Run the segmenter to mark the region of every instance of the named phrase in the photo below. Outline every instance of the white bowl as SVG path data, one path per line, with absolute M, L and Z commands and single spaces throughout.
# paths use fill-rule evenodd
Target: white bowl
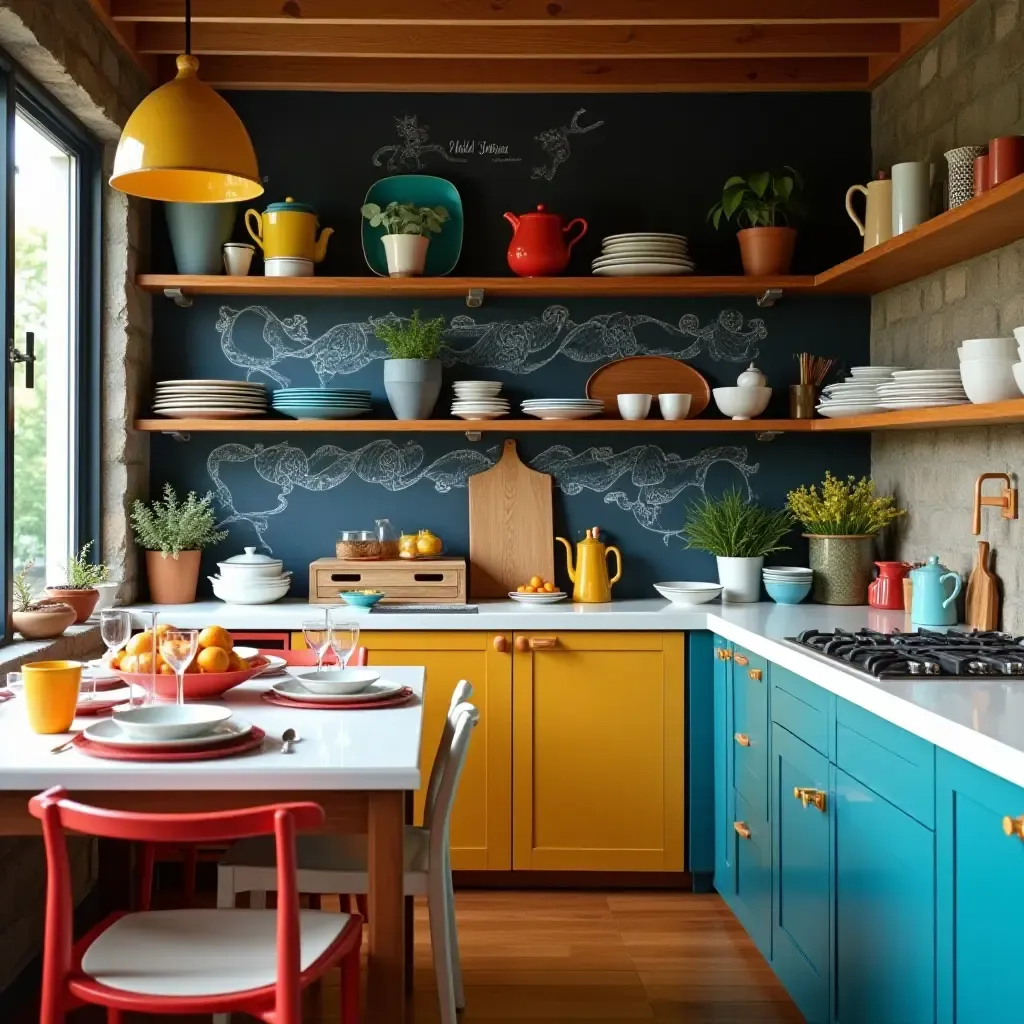
M 1013 374 L 1014 360 L 986 360 L 966 360 L 960 364 L 961 378 L 964 389 L 970 401 L 976 404 L 985 404 L 1020 397 L 1021 393 Z
M 962 342 L 962 350 L 966 359 L 1012 357 L 1018 345 L 1018 340 L 1014 337 L 1001 337 L 997 338 L 985 338 L 969 339 Z
M 265 276 L 298 277 L 304 277 L 313 276 L 314 261 L 298 258 L 275 257 L 265 259 Z
M 1013 376 L 1019 390 L 1024 394 L 1024 361 L 1013 364 L 1012 368 Z
M 713 395 L 718 409 L 725 415 L 735 420 L 746 420 L 759 415 L 765 410 L 772 394 L 772 389 L 768 387 L 734 387 L 721 387 L 713 389 Z
M 113 711 L 112 719 L 131 739 L 156 742 L 189 738 L 203 735 L 213 730 L 216 726 L 230 718 L 232 713 L 229 709 L 207 704 L 166 704 L 127 709 L 123 711 Z
M 677 605 L 691 606 L 706 603 L 720 596 L 723 588 L 719 583 L 677 581 L 654 584 L 655 588 L 661 596 L 669 600 L 672 604 Z
M 617 403 L 621 417 L 625 420 L 642 420 L 648 416 L 652 401 L 652 395 L 635 393 L 617 394 Z
M 288 668 L 288 673 L 298 680 L 301 686 L 312 693 L 320 695 L 349 695 L 363 692 L 380 679 L 379 673 L 367 668 L 326 669 L 306 668 Z
M 688 414 L 693 397 L 687 393 L 666 393 L 658 395 L 659 408 L 663 419 L 672 421 L 685 419 Z
M 287 595 L 291 583 L 290 576 L 285 576 L 279 581 L 264 581 L 244 583 L 229 582 L 217 577 L 208 577 L 212 585 L 214 595 L 221 600 L 231 604 L 255 605 L 272 603 Z

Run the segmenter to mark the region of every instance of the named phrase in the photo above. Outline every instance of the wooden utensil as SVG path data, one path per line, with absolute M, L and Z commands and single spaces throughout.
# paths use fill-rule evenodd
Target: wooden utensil
M 999 612 L 998 578 L 988 569 L 989 549 L 989 542 L 979 541 L 977 549 L 975 562 L 968 582 L 966 598 L 966 617 L 968 625 L 980 630 L 995 630 L 998 624 Z
M 655 395 L 662 393 L 688 393 L 692 399 L 687 419 L 698 415 L 708 406 L 711 394 L 709 384 L 703 376 L 687 364 L 668 357 L 647 355 L 628 357 L 605 364 L 592 374 L 586 385 L 586 397 L 603 400 L 605 416 L 620 418 L 616 396 L 621 393 L 639 393 Z
M 514 439 L 504 440 L 502 456 L 493 467 L 469 478 L 469 592 L 471 598 L 502 598 L 536 574 L 550 581 L 554 575 L 552 480 L 550 475 L 532 470 L 519 459 Z

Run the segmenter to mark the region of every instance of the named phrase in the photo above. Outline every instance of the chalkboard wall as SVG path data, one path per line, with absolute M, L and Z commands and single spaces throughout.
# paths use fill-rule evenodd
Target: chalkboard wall
M 318 274 L 364 274 L 358 208 L 370 183 L 389 173 L 432 172 L 452 180 L 463 198 L 467 231 L 457 274 L 507 274 L 505 209 L 520 213 L 542 202 L 565 217 L 586 216 L 592 228 L 575 253 L 571 272 L 584 273 L 604 234 L 630 230 L 670 230 L 688 234 L 699 273 L 738 273 L 735 237 L 710 230 L 704 217 L 728 175 L 790 163 L 806 175 L 809 216 L 802 224 L 795 271 L 811 272 L 850 256 L 860 243 L 842 208 L 847 186 L 869 178 L 869 99 L 853 94 L 714 96 L 421 96 L 259 92 L 228 94 L 250 130 L 266 180 L 266 202 L 293 196 L 318 208 L 321 223 L 337 229 Z M 244 544 L 264 544 L 296 572 L 295 594 L 305 594 L 308 561 L 331 552 L 338 529 L 367 527 L 384 516 L 404 530 L 432 528 L 455 554 L 467 549 L 467 477 L 493 461 L 501 434 L 472 443 L 460 435 L 376 434 L 368 421 L 365 434 L 195 435 L 187 445 L 156 435 L 152 451 L 152 488 L 213 489 L 230 538 L 204 557 L 204 573 Z M 867 299 L 787 299 L 763 311 L 751 299 L 488 301 L 476 311 L 457 301 L 417 301 L 423 315 L 448 320 L 445 379 L 501 379 L 510 398 L 582 393 L 588 375 L 609 359 L 645 352 L 671 353 L 698 368 L 712 385 L 727 384 L 754 358 L 776 390 L 769 413 L 785 414 L 787 385 L 795 379 L 794 351 L 807 350 L 837 356 L 846 366 L 868 361 L 869 305 Z M 788 489 L 825 473 L 868 473 L 868 439 L 787 436 L 765 444 L 748 435 L 525 435 L 518 439 L 522 458 L 556 478 L 556 531 L 574 538 L 596 523 L 621 545 L 627 568 L 618 596 L 647 595 L 652 580 L 714 577 L 713 559 L 685 549 L 678 535 L 691 499 L 735 484 L 766 503 L 781 504 Z M 221 300 L 200 298 L 187 310 L 160 301 L 155 306 L 154 377 L 247 378 L 278 386 L 357 386 L 371 389 L 380 416 L 390 416 L 381 381 L 382 348 L 373 336 L 373 320 L 411 314 L 414 304 L 400 300 Z M 154 269 L 174 270 L 162 215 L 154 216 Z M 794 533 L 794 551 L 775 560 L 804 559 L 803 543 Z M 451 394 L 446 386 L 435 414 L 444 416 Z

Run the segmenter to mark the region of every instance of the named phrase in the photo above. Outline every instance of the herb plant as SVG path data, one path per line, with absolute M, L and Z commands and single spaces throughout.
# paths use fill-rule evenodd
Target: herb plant
M 710 209 L 708 216 L 718 230 L 723 216 L 727 222 L 734 219 L 739 227 L 775 227 L 780 220 L 783 224 L 788 224 L 790 216 L 799 213 L 800 205 L 793 192 L 803 189 L 803 179 L 795 169 L 787 165 L 782 173 L 774 174 L 768 171 L 757 172 L 745 179 L 740 176 L 732 176 L 725 183 L 721 200 Z
M 442 317 L 422 322 L 418 308 L 409 320 L 405 321 L 391 319 L 377 323 L 374 328 L 376 337 L 386 346 L 390 359 L 407 359 L 432 360 L 437 358 L 446 326 L 446 319 Z
M 145 550 L 155 551 L 177 558 L 180 552 L 195 550 L 223 541 L 229 534 L 215 529 L 215 515 L 212 505 L 213 495 L 210 491 L 201 499 L 192 490 L 183 501 L 179 501 L 175 489 L 167 482 L 164 486 L 162 500 L 158 498 L 147 504 L 137 500 L 133 503 L 131 517 L 137 541 Z
M 746 500 L 738 489 L 731 489 L 717 499 L 705 496 L 690 506 L 683 532 L 688 548 L 704 551 L 719 557 L 759 557 L 778 551 L 790 549 L 780 543 L 796 522 L 786 509 L 770 509 Z
M 12 581 L 13 595 L 13 611 L 18 612 L 34 611 L 39 607 L 38 603 L 33 601 L 32 588 L 27 578 L 28 574 L 34 566 L 34 560 L 30 560 L 17 572 Z
M 904 514 L 905 510 L 897 508 L 893 496 L 876 496 L 874 482 L 865 477 L 858 481 L 852 475 L 843 480 L 827 472 L 819 492 L 817 486 L 801 487 L 787 495 L 787 505 L 808 534 L 841 536 L 846 535 L 873 535 Z
M 72 589 L 92 589 L 98 584 L 106 582 L 109 576 L 109 570 L 105 564 L 91 564 L 88 560 L 88 555 L 94 541 L 88 541 L 77 554 L 73 554 L 64 569 L 66 582 L 65 587 Z
M 368 203 L 361 207 L 361 215 L 370 222 L 371 227 L 383 226 L 387 234 L 396 234 L 426 235 L 439 233 L 443 225 L 449 218 L 449 211 L 444 206 L 428 207 L 421 207 L 408 203 L 392 202 L 382 209 L 378 204 Z

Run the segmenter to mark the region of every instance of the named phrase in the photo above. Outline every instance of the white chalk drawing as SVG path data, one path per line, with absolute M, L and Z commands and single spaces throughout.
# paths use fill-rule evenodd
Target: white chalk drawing
M 598 121 L 581 128 L 577 121 L 586 111 L 584 107 L 575 112 L 569 124 L 541 132 L 535 139 L 540 142 L 548 160 L 546 164 L 532 168 L 531 178 L 535 179 L 542 178 L 550 181 L 554 179 L 559 167 L 569 159 L 570 153 L 569 136 L 589 133 L 603 125 L 605 121 Z
M 400 446 L 388 439 L 378 439 L 351 451 L 332 445 L 319 446 L 311 455 L 286 442 L 270 446 L 227 443 L 210 452 L 206 465 L 217 499 L 225 514 L 218 527 L 248 523 L 261 546 L 272 552 L 266 538 L 271 518 L 288 510 L 288 496 L 296 487 L 315 492 L 332 490 L 354 475 L 360 480 L 398 493 L 427 480 L 439 494 L 466 487 L 469 476 L 493 466 L 501 448 L 454 450 L 424 465 L 424 448 L 412 441 Z M 723 463 L 736 471 L 750 499 L 755 496 L 750 481 L 760 466 L 749 461 L 747 448 L 727 446 L 704 449 L 688 460 L 647 443 L 617 453 L 610 447 L 590 447 L 577 454 L 565 445 L 552 445 L 529 463 L 534 469 L 551 474 L 556 487 L 569 497 L 588 492 L 604 494 L 604 502 L 632 514 L 635 522 L 648 531 L 661 535 L 665 543 L 682 535 L 682 521 L 675 527 L 661 520 L 666 507 L 686 491 L 703 491 L 710 468 Z M 251 462 L 258 476 L 279 489 L 274 507 L 253 511 L 240 511 L 222 473 L 226 465 Z M 634 491 L 610 489 L 624 479 Z
M 404 170 L 420 170 L 424 168 L 423 157 L 429 154 L 436 154 L 449 162 L 458 163 L 466 163 L 465 159 L 457 156 L 450 155 L 442 145 L 429 143 L 429 126 L 418 124 L 417 115 L 406 115 L 394 118 L 400 142 L 383 146 L 372 155 L 372 164 L 379 167 L 384 156 L 388 155 L 386 168 L 391 174 Z
M 634 355 L 655 354 L 686 361 L 704 352 L 718 362 L 747 363 L 759 355 L 758 343 L 767 337 L 767 327 L 760 317 L 745 323 L 741 312 L 724 309 L 712 323 L 702 327 L 697 316 L 686 313 L 675 325 L 645 314 L 612 313 L 593 316 L 579 323 L 572 320 L 566 307 L 554 304 L 530 319 L 481 322 L 465 314 L 451 319 L 440 358 L 447 367 L 458 365 L 500 370 L 519 375 L 531 374 L 561 356 L 574 362 L 593 364 Z M 318 337 L 310 337 L 307 318 L 301 315 L 281 318 L 266 306 L 255 305 L 237 309 L 221 307 L 216 325 L 225 359 L 246 372 L 246 380 L 263 375 L 284 388 L 292 382 L 278 367 L 289 361 L 308 361 L 325 388 L 336 375 L 353 374 L 387 354 L 374 335 L 375 324 L 401 319 L 393 314 L 358 322 L 337 324 Z M 259 341 L 265 347 L 252 352 L 240 338 L 253 338 L 245 323 L 263 321 Z M 642 341 L 637 332 L 642 328 L 653 337 Z

